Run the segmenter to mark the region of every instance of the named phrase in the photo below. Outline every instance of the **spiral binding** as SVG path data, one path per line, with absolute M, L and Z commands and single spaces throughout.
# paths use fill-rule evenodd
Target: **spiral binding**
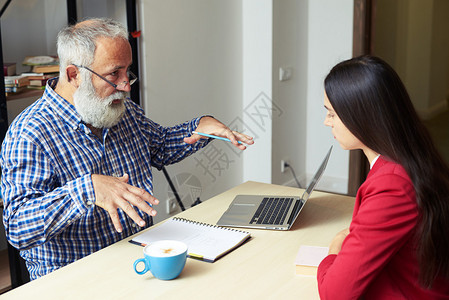
M 231 228 L 223 227 L 206 223 L 190 220 L 185 218 L 177 217 L 173 217 L 173 220 L 189 223 L 201 226 L 209 227 L 218 229 L 223 230 L 231 231 L 236 232 L 248 234 L 250 234 L 249 232 L 235 229 Z

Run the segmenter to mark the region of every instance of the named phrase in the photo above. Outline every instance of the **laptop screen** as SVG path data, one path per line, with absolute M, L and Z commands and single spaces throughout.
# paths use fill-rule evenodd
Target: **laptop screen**
M 320 179 L 325 169 L 331 153 L 333 146 L 331 146 L 326 156 L 321 165 L 315 174 L 312 180 L 305 191 L 304 192 L 302 198 L 303 200 L 307 200 L 314 189 L 317 183 Z

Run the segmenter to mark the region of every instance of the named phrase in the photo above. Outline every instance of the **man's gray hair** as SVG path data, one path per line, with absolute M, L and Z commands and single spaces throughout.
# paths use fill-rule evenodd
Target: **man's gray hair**
M 96 47 L 96 43 L 99 38 L 119 38 L 128 39 L 128 31 L 121 23 L 109 18 L 92 18 L 77 24 L 68 26 L 62 29 L 59 33 L 57 39 L 57 49 L 60 67 L 60 78 L 66 79 L 66 74 L 65 70 L 68 65 L 72 64 L 85 66 L 89 67 L 93 64 Z

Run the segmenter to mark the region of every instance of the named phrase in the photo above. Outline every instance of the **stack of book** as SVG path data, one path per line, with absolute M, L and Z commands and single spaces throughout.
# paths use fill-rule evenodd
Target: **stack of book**
M 27 56 L 21 64 L 31 66 L 31 68 L 30 72 L 37 73 L 44 73 L 46 74 L 51 73 L 55 73 L 59 72 L 59 61 L 57 57 L 47 56 Z
M 29 83 L 27 87 L 29 89 L 37 89 L 44 90 L 48 79 L 59 76 L 59 73 L 24 73 L 21 75 L 27 76 L 29 80 Z
M 11 76 L 16 75 L 16 63 L 3 63 L 4 76 Z
M 58 76 L 59 70 L 59 61 L 57 57 L 49 56 L 27 56 L 21 64 L 31 66 L 30 73 L 22 73 L 29 77 L 29 83 L 28 88 L 33 89 L 45 89 L 45 86 L 48 79 Z
M 36 89 L 41 90 L 45 89 L 46 83 L 48 79 L 55 77 L 59 75 L 59 62 L 58 58 L 47 56 L 30 56 L 25 58 L 22 64 L 30 67 L 30 72 L 19 75 L 16 75 L 16 63 L 4 63 L 3 70 L 4 68 L 5 82 L 5 89 L 6 95 L 19 93 L 29 89 Z
M 12 93 L 18 93 L 23 91 L 27 89 L 27 87 L 29 84 L 29 80 L 27 76 L 20 75 L 17 75 L 13 76 L 5 76 L 5 91 L 6 95 L 8 95 Z

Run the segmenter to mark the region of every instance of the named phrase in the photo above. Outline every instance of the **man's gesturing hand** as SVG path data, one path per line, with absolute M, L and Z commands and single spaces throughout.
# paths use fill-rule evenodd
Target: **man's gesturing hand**
M 146 213 L 151 216 L 156 216 L 156 211 L 148 204 L 157 205 L 159 201 L 143 189 L 127 184 L 130 175 L 125 174 L 121 177 L 115 177 L 103 175 L 93 174 L 92 177 L 93 186 L 95 194 L 95 204 L 108 212 L 117 231 L 118 232 L 122 232 L 122 228 L 117 210 L 119 208 L 123 210 L 132 220 L 141 227 L 145 225 L 145 221 L 141 218 L 135 210 L 132 205 L 137 207 Z

